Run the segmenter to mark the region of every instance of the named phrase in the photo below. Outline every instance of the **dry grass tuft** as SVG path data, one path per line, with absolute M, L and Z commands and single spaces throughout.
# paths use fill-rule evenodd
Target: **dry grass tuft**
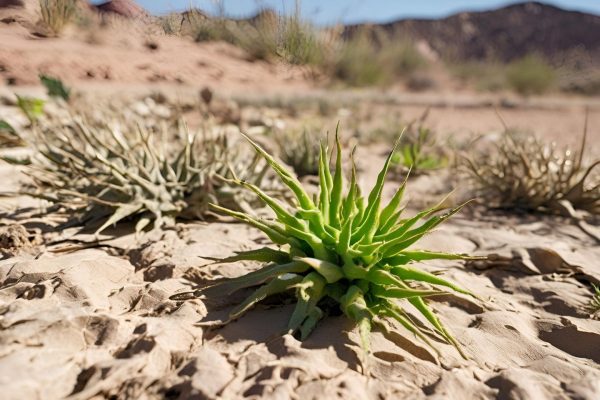
M 320 147 L 322 137 L 313 130 L 304 129 L 301 133 L 296 131 L 292 131 L 288 130 L 277 134 L 274 137 L 279 149 L 279 158 L 292 168 L 298 177 L 311 176 L 318 176 Z
M 524 95 L 542 94 L 554 86 L 556 81 L 556 72 L 546 61 L 539 57 L 531 55 L 511 63 L 507 68 L 506 77 L 509 87 L 518 93 Z
M 600 164 L 600 159 L 585 164 L 583 155 L 586 145 L 586 134 L 584 133 L 579 151 L 556 147 L 555 143 L 549 144 L 531 136 L 508 130 L 501 140 L 488 151 L 473 159 L 467 157 L 466 165 L 476 186 L 477 195 L 484 199 L 490 206 L 506 209 L 564 214 L 569 214 L 564 207 L 586 211 L 592 214 L 600 214 L 600 176 L 597 172 L 597 168 Z
M 141 126 L 121 125 L 96 127 L 78 118 L 58 129 L 36 127 L 34 144 L 36 152 L 27 171 L 33 183 L 22 191 L 26 194 L 47 200 L 65 210 L 77 224 L 100 224 L 97 233 L 127 218 L 136 220 L 136 231 L 140 231 L 153 224 L 155 228 L 172 225 L 176 218 L 204 219 L 215 215 L 209 208 L 209 202 L 238 210 L 251 211 L 254 198 L 229 181 L 242 178 L 262 187 L 265 180 L 266 169 L 259 158 L 244 154 L 240 147 L 232 144 L 225 136 L 202 136 L 190 134 L 182 121 L 178 125 L 178 132 L 173 132 L 166 124 L 150 129 Z
M 40 0 L 41 19 L 44 25 L 55 35 L 59 35 L 67 25 L 73 21 L 77 13 L 78 5 L 78 0 Z

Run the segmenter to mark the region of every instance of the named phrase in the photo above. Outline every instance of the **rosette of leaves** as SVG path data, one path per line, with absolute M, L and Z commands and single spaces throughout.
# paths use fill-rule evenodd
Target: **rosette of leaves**
M 140 125 L 127 129 L 91 126 L 79 119 L 57 131 L 53 129 L 37 132 L 35 141 L 36 153 L 26 171 L 33 183 L 23 189 L 21 193 L 44 199 L 66 210 L 75 224 L 88 224 L 101 223 L 96 234 L 125 219 L 136 220 L 135 230 L 139 232 L 152 224 L 156 228 L 173 224 L 176 218 L 205 218 L 216 215 L 209 207 L 210 202 L 238 210 L 250 210 L 256 198 L 229 181 L 232 176 L 243 176 L 258 187 L 263 185 L 267 167 L 257 155 L 249 158 L 223 136 L 208 138 L 190 134 L 183 123 L 178 124 L 182 144 L 167 144 L 173 141 L 173 133 L 166 125 L 154 132 Z
M 390 202 L 382 207 L 382 193 L 393 151 L 387 158 L 374 186 L 367 197 L 363 197 L 358 184 L 353 160 L 350 182 L 345 189 L 342 167 L 342 148 L 336 133 L 336 151 L 334 171 L 330 171 L 330 156 L 326 147 L 321 144 L 319 164 L 319 194 L 312 198 L 305 190 L 295 176 L 250 138 L 246 137 L 258 154 L 262 156 L 294 195 L 296 208 L 288 208 L 252 183 L 240 180 L 238 183 L 260 197 L 274 212 L 275 219 L 260 219 L 247 214 L 215 205 L 216 209 L 232 216 L 264 232 L 280 249 L 266 248 L 242 252 L 220 261 L 254 260 L 265 263 L 263 267 L 238 278 L 222 280 L 191 293 L 174 295 L 175 300 L 198 296 L 228 295 L 243 288 L 257 287 L 255 291 L 232 312 L 226 323 L 239 317 L 268 296 L 289 291 L 295 294 L 296 304 L 288 325 L 289 331 L 296 333 L 303 339 L 307 337 L 325 315 L 334 308 L 341 311 L 358 325 L 362 348 L 368 352 L 370 332 L 374 324 L 385 327 L 384 320 L 395 320 L 435 350 L 430 337 L 454 345 L 461 353 L 459 345 L 427 303 L 427 297 L 456 292 L 470 296 L 470 292 L 443 278 L 412 265 L 416 262 L 437 259 L 452 260 L 469 258 L 461 254 L 452 254 L 412 249 L 412 245 L 460 210 L 462 205 L 442 213 L 438 206 L 420 212 L 413 216 L 405 216 L 401 204 L 407 181 L 398 188 Z
M 586 133 L 584 133 L 579 151 L 573 151 L 567 148 L 560 148 L 553 143 L 546 143 L 532 136 L 513 131 L 506 131 L 501 140 L 493 145 L 491 151 L 481 153 L 477 158 L 466 158 L 467 169 L 474 181 L 477 195 L 485 200 L 487 204 L 497 208 L 565 214 L 569 205 L 578 210 L 586 211 L 592 214 L 600 214 L 600 175 L 597 171 L 600 159 L 585 164 L 583 156 L 586 144 Z

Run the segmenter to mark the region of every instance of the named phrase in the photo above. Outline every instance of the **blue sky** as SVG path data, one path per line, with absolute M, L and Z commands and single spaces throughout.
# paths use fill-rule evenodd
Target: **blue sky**
M 388 21 L 403 17 L 428 17 L 433 18 L 445 16 L 459 11 L 472 10 L 482 10 L 494 8 L 519 1 L 501 0 L 422 0 L 418 1 L 400 0 L 302 0 L 302 7 L 303 15 L 319 24 L 330 24 L 340 22 Z M 247 16 L 253 14 L 260 6 L 289 11 L 294 10 L 294 0 L 221 0 L 224 4 L 227 14 L 234 16 Z M 138 3 L 153 13 L 158 14 L 188 9 L 191 4 L 208 11 L 215 10 L 215 0 L 137 0 Z M 546 3 L 573 10 L 580 10 L 600 14 L 600 0 L 547 0 Z

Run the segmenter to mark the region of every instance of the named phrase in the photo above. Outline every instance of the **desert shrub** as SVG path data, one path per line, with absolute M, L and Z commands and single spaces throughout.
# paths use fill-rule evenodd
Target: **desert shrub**
M 548 144 L 532 136 L 509 130 L 493 147 L 474 158 L 466 158 L 466 166 L 475 184 L 476 194 L 492 207 L 554 213 L 565 213 L 566 202 L 576 209 L 596 214 L 600 213 L 600 175 L 595 170 L 600 164 L 600 159 L 590 163 L 584 163 L 583 156 L 586 139 L 585 133 L 579 151 L 558 148 L 554 143 Z
M 321 43 L 314 27 L 308 23 L 302 20 L 298 7 L 296 13 L 289 17 L 283 17 L 280 23 L 280 27 L 278 51 L 282 58 L 291 64 L 302 65 L 317 65 L 323 60 L 323 44 Z
M 410 91 L 418 92 L 427 90 L 435 88 L 437 84 L 436 80 L 429 74 L 425 73 L 414 73 L 409 76 L 406 81 L 406 86 Z
M 63 30 L 65 26 L 72 22 L 76 15 L 78 6 L 78 0 L 39 0 L 42 21 L 51 31 L 51 32 L 58 35 Z
M 437 138 L 435 132 L 426 126 L 426 120 L 429 114 L 428 108 L 419 117 L 409 122 L 403 121 L 399 115 L 394 118 L 386 118 L 373 129 L 364 131 L 358 130 L 358 138 L 361 143 L 393 143 L 398 137 L 402 136 L 402 140 L 391 157 L 391 172 L 396 176 L 406 174 L 410 170 L 412 176 L 428 173 L 446 167 L 450 162 L 452 153 L 448 142 L 440 143 Z
M 434 133 L 429 129 L 422 126 L 415 128 L 409 127 L 403 138 L 403 142 L 399 145 L 398 149 L 393 155 L 391 161 L 392 165 L 403 174 L 411 170 L 411 174 L 416 175 L 433 171 L 445 167 L 448 162 L 448 158 L 443 148 L 437 144 Z
M 366 145 L 377 143 L 384 143 L 391 146 L 403 132 L 407 125 L 403 119 L 400 112 L 396 110 L 375 121 L 370 125 L 364 125 L 362 121 L 366 120 L 360 115 L 358 110 L 353 110 L 352 117 L 348 122 L 353 131 L 353 135 L 361 144 Z
M 334 57 L 333 65 L 330 68 L 330 73 L 335 79 L 348 85 L 357 87 L 377 85 L 383 84 L 389 82 L 390 78 L 389 70 L 383 64 L 379 62 L 378 53 L 371 40 L 367 36 L 361 35 L 343 43 L 342 47 Z
M 216 41 L 224 41 L 244 49 L 249 55 L 251 59 L 261 59 L 268 60 L 277 56 L 292 64 L 305 65 L 314 65 L 319 64 L 324 52 L 323 45 L 314 27 L 302 18 L 300 11 L 300 3 L 298 0 L 295 13 L 289 16 L 277 15 L 268 11 L 264 11 L 252 20 L 233 20 L 225 18 L 223 9 L 220 16 L 214 18 L 210 18 L 198 11 L 192 10 L 185 15 L 185 22 L 191 35 L 197 42 Z M 165 19 L 166 31 L 175 31 L 170 20 Z
M 278 56 L 278 38 L 277 33 L 278 25 L 271 22 L 260 19 L 253 24 L 246 22 L 238 22 L 229 26 L 229 34 L 230 42 L 245 50 L 252 60 L 270 60 Z
M 508 84 L 510 88 L 523 95 L 540 94 L 545 92 L 555 84 L 556 74 L 553 68 L 541 58 L 536 56 L 531 55 L 523 58 L 512 63 L 507 67 L 506 78 Z
M 409 79 L 420 70 L 427 67 L 427 62 L 413 45 L 407 42 L 398 42 L 382 35 L 374 35 L 368 32 L 358 32 L 350 38 L 345 40 L 337 49 L 329 68 L 329 73 L 333 78 L 350 86 L 360 87 L 387 84 L 397 79 Z
M 230 32 L 227 21 L 223 20 L 216 20 L 205 18 L 197 21 L 193 26 L 192 36 L 196 42 L 225 41 L 233 44 L 237 44 L 232 32 Z
M 400 205 L 405 189 L 404 184 L 399 187 L 392 199 L 385 207 L 381 208 L 382 192 L 393 151 L 388 157 L 368 197 L 363 197 L 357 182 L 356 169 L 352 167 L 352 175 L 345 194 L 342 166 L 342 146 L 336 136 L 336 154 L 333 174 L 330 170 L 331 157 L 325 145 L 320 147 L 319 192 L 314 198 L 308 194 L 292 173 L 279 163 L 254 141 L 248 139 L 295 196 L 296 206 L 290 209 L 264 193 L 251 183 L 239 181 L 240 185 L 257 194 L 274 212 L 275 220 L 258 219 L 246 214 L 216 206 L 215 208 L 263 231 L 280 249 L 266 248 L 241 252 L 221 262 L 252 260 L 266 263 L 261 269 L 233 279 L 224 279 L 195 292 L 176 294 L 173 299 L 183 299 L 195 296 L 227 295 L 244 288 L 257 287 L 253 294 L 231 312 L 226 323 L 240 317 L 257 303 L 271 295 L 287 292 L 295 293 L 296 304 L 288 325 L 289 332 L 298 333 L 301 339 L 305 339 L 328 312 L 341 311 L 358 325 L 362 348 L 368 353 L 370 331 L 374 324 L 387 329 L 383 320 L 388 319 L 397 322 L 435 349 L 429 337 L 435 336 L 437 340 L 454 345 L 460 351 L 460 347 L 426 302 L 426 298 L 454 291 L 469 295 L 467 291 L 439 276 L 409 265 L 414 262 L 436 259 L 465 259 L 466 255 L 439 253 L 407 249 L 426 234 L 460 210 L 460 206 L 439 215 L 439 205 L 410 217 L 403 218 Z M 428 322 L 429 328 L 411 316 L 409 309 L 413 310 Z
M 428 62 L 422 55 L 414 45 L 407 41 L 403 41 L 397 42 L 390 38 L 384 40 L 380 48 L 381 56 L 381 61 L 392 66 L 394 74 L 399 77 L 410 77 L 417 72 L 424 69 L 428 66 Z
M 596 69 L 592 69 L 588 70 L 572 70 L 562 76 L 561 77 L 560 89 L 565 92 L 574 93 L 587 96 L 596 96 L 600 95 L 600 70 Z
M 23 193 L 46 200 L 66 210 L 74 221 L 82 224 L 101 223 L 98 233 L 127 218 L 135 220 L 137 232 L 152 224 L 157 228 L 173 224 L 176 218 L 207 218 L 216 214 L 208 208 L 210 202 L 238 210 L 250 210 L 253 199 L 237 186 L 230 183 L 230 179 L 241 177 L 259 186 L 263 186 L 266 169 L 260 165 L 260 159 L 243 153 L 238 146 L 232 145 L 225 136 L 199 136 L 190 134 L 183 123 L 178 123 L 176 135 L 166 124 L 151 130 L 142 126 L 121 125 L 98 127 L 78 118 L 64 126 L 37 130 L 32 144 L 36 150 L 28 170 L 32 183 L 23 189 Z M 177 135 L 182 138 L 182 144 L 176 144 L 169 138 Z
M 449 64 L 449 69 L 452 75 L 464 83 L 473 84 L 476 90 L 493 92 L 508 88 L 517 92 L 523 95 L 539 94 L 543 93 L 555 85 L 557 76 L 555 70 L 541 58 L 536 56 L 528 56 L 507 65 L 492 61 L 476 62 L 466 62 Z
M 273 137 L 277 143 L 281 160 L 293 168 L 298 177 L 302 177 L 312 175 L 318 175 L 319 167 L 320 142 L 321 137 L 312 130 L 305 129 L 301 132 L 288 131 L 282 132 Z
M 6 121 L 0 119 L 0 147 L 12 147 L 19 146 L 23 144 L 23 142 L 12 125 Z
M 452 63 L 448 65 L 449 70 L 453 76 L 464 84 L 472 84 L 476 90 L 494 92 L 501 90 L 507 87 L 506 76 L 506 66 L 492 61 L 486 62 L 472 62 Z
M 184 22 L 184 17 L 179 13 L 171 13 L 159 17 L 159 22 L 165 34 L 170 35 L 180 35 L 182 32 L 182 26 Z

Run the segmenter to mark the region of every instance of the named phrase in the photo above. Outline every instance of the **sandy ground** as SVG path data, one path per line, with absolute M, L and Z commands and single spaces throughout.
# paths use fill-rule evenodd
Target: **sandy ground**
M 34 236 L 22 238 L 21 251 L 0 261 L 0 386 L 5 399 L 172 398 L 375 399 L 379 398 L 486 399 L 596 399 L 600 394 L 600 321 L 590 319 L 586 307 L 591 295 L 590 283 L 600 283 L 600 246 L 565 219 L 533 217 L 522 218 L 482 213 L 475 209 L 458 217 L 420 243 L 423 248 L 497 256 L 490 262 L 468 265 L 453 263 L 424 265 L 427 270 L 446 269 L 445 276 L 478 293 L 485 301 L 475 303 L 453 296 L 437 299 L 432 305 L 461 343 L 470 359 L 462 360 L 452 347 L 440 344 L 443 356 L 438 362 L 430 350 L 413 341 L 409 333 L 396 325 L 392 334 L 374 333 L 368 373 L 363 375 L 356 355 L 358 335 L 344 316 L 333 316 L 321 322 L 312 336 L 302 343 L 283 332 L 292 306 L 260 305 L 238 321 L 217 330 L 195 325 L 200 319 L 221 319 L 244 295 L 174 303 L 168 296 L 219 276 L 235 276 L 257 266 L 250 264 L 208 265 L 207 257 L 223 257 L 237 250 L 254 248 L 266 239 L 258 232 L 242 225 L 221 223 L 180 225 L 177 229 L 139 239 L 129 234 L 88 249 L 78 241 L 88 242 L 93 238 L 65 230 L 43 246 Z M 368 182 L 382 159 L 371 150 L 362 165 Z M 22 222 L 29 232 L 48 231 L 44 217 Z M 14 170 L 3 163 L 0 167 L 2 182 L 14 181 Z M 430 177 L 413 181 L 414 189 L 427 194 Z M 0 225 L 12 221 L 5 217 Z
M 196 324 L 202 320 L 222 319 L 244 295 L 179 302 L 169 300 L 170 296 L 221 276 L 236 276 L 259 266 L 251 263 L 209 265 L 209 257 L 224 257 L 268 242 L 260 232 L 236 223 L 179 224 L 176 229 L 139 236 L 119 230 L 100 244 L 91 236 L 72 229 L 56 232 L 56 222 L 38 200 L 0 197 L 0 398 L 5 399 L 291 399 L 600 399 L 600 321 L 590 318 L 591 283 L 600 284 L 600 245 L 567 219 L 535 216 L 514 216 L 470 208 L 418 244 L 423 249 L 491 255 L 491 261 L 468 264 L 454 262 L 425 264 L 423 268 L 433 271 L 445 269 L 445 276 L 481 296 L 481 303 L 454 296 L 436 298 L 432 307 L 459 340 L 470 360 L 462 360 L 453 348 L 439 343 L 443 355 L 439 360 L 399 325 L 390 334 L 376 330 L 365 374 L 356 355 L 358 339 L 356 331 L 344 316 L 329 316 L 304 343 L 282 334 L 293 306 L 266 302 L 224 328 L 212 329 Z M 63 40 L 33 36 L 34 28 L 18 21 L 0 22 L 0 116 L 17 125 L 25 121 L 16 112 L 13 93 L 41 96 L 37 82 L 40 71 L 62 78 L 82 96 L 98 100 L 150 92 L 165 92 L 191 107 L 184 117 L 198 121 L 198 91 L 207 85 L 216 92 L 215 107 L 230 107 L 229 97 L 244 98 L 252 104 L 247 111 L 263 119 L 271 113 L 260 102 L 296 102 L 316 108 L 323 101 L 334 105 L 332 112 L 318 120 L 333 128 L 337 119 L 350 131 L 359 130 L 358 122 L 371 126 L 388 126 L 416 118 L 431 106 L 427 125 L 446 137 L 503 131 L 496 109 L 507 124 L 565 144 L 576 144 L 582 132 L 587 108 L 589 115 L 589 154 L 600 153 L 600 99 L 553 96 L 525 99 L 505 94 L 489 95 L 447 91 L 413 94 L 396 91 L 330 91 L 315 88 L 305 69 L 248 60 L 244 54 L 225 44 L 196 44 L 148 32 L 111 30 L 88 32 L 87 37 L 68 32 Z M 457 179 L 441 174 L 411 180 L 412 205 L 430 204 Z M 365 187 L 372 183 L 387 147 L 380 143 L 358 149 L 357 158 Z M 19 171 L 0 160 L 0 192 L 17 190 L 22 176 Z M 270 120 L 292 124 L 297 117 L 277 115 Z M 20 153 L 27 149 L 0 149 L 1 155 Z
M 116 20 L 104 27 L 92 27 L 68 30 L 59 38 L 41 38 L 34 35 L 35 29 L 17 17 L 15 22 L 7 23 L 1 21 L 11 21 L 15 12 L 0 9 L 0 85 L 19 86 L 39 83 L 38 75 L 42 73 L 61 78 L 70 84 L 100 83 L 104 85 L 114 83 L 141 84 L 170 84 L 175 86 L 210 85 L 225 90 L 232 88 L 253 92 L 280 90 L 284 87 L 288 90 L 302 90 L 310 85 L 305 68 L 296 68 L 277 63 L 250 60 L 245 52 L 227 43 L 198 43 L 162 34 L 155 27 L 149 28 L 145 25 L 130 24 Z

